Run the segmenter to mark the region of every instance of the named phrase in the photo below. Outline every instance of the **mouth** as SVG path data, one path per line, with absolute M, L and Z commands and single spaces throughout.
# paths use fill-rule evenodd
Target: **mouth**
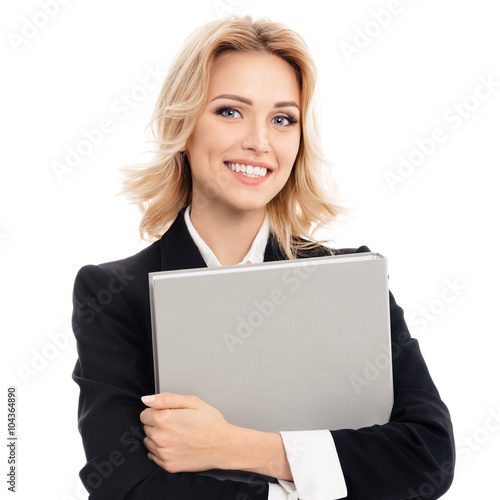
M 264 177 L 272 172 L 269 168 L 256 166 L 230 162 L 224 162 L 224 164 L 234 172 L 239 173 L 247 177 L 252 178 L 260 178 Z

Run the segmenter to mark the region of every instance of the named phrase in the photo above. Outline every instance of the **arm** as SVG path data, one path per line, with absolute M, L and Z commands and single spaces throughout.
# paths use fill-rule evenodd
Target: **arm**
M 453 432 L 449 411 L 441 399 L 428 371 L 416 339 L 412 339 L 407 328 L 402 311 L 390 292 L 390 302 L 394 389 L 394 403 L 389 423 L 356 430 L 343 429 L 330 432 L 334 439 L 346 481 L 349 499 L 370 498 L 374 500 L 392 500 L 422 497 L 435 499 L 443 495 L 452 483 L 455 458 Z
M 330 431 L 330 442 L 324 431 L 294 432 L 281 432 L 296 489 L 299 498 L 307 498 L 352 499 L 368 498 L 390 500 L 422 497 L 429 498 L 439 498 L 448 490 L 453 478 L 455 459 L 455 451 L 452 426 L 449 413 L 432 380 L 420 351 L 417 340 L 410 337 L 404 318 L 403 312 L 390 292 L 390 308 L 394 389 L 394 403 L 389 422 L 384 425 L 377 425 L 356 430 L 345 429 Z
M 214 478 L 188 473 L 168 473 L 148 459 L 140 416 L 144 406 L 139 397 L 154 392 L 149 333 L 141 311 L 131 298 L 133 287 L 147 293 L 147 272 L 144 277 L 131 270 L 125 271 L 121 286 L 112 273 L 95 266 L 86 266 L 79 271 L 75 281 L 74 296 L 73 327 L 77 342 L 78 359 L 72 376 L 80 388 L 79 411 L 79 426 L 88 462 L 79 474 L 90 495 L 90 500 L 138 500 L 149 499 L 202 500 L 268 499 L 268 486 L 244 484 L 233 481 L 220 481 Z
M 385 500 L 423 497 L 428 498 L 438 498 L 446 492 L 452 482 L 455 459 L 453 432 L 449 413 L 432 381 L 415 339 L 411 339 L 403 316 L 403 312 L 390 292 L 390 302 L 394 395 L 394 403 L 389 423 L 356 430 L 347 429 L 331 431 L 281 432 L 297 493 L 299 498 L 328 498 L 332 500 L 341 498 L 356 499 L 370 498 Z
M 167 393 L 142 397 L 143 402 L 150 407 L 141 413 L 141 417 L 146 435 L 144 443 L 149 452 L 148 457 L 167 472 L 192 472 L 216 469 L 245 471 L 293 481 L 280 434 L 256 431 L 229 424 L 218 410 L 196 397 Z M 296 499 L 294 484 L 289 482 L 286 486 L 270 483 L 268 500 L 289 500 Z
M 195 396 L 162 393 L 157 395 L 142 397 L 142 401 L 150 407 L 141 413 L 141 420 L 145 425 L 146 438 L 144 442 L 149 452 L 148 456 L 164 469 L 170 472 L 193 472 L 213 469 L 236 470 L 243 470 L 291 481 L 292 477 L 280 434 L 260 431 L 244 428 L 230 424 L 226 421 L 220 411 Z

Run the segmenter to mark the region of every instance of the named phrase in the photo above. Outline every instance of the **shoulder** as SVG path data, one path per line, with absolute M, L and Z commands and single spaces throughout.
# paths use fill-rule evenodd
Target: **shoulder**
M 75 302 L 82 302 L 95 301 L 99 304 L 105 304 L 112 301 L 116 302 L 115 297 L 119 296 L 131 305 L 134 304 L 143 307 L 143 301 L 149 297 L 149 273 L 160 270 L 160 241 L 157 241 L 134 255 L 128 257 L 95 265 L 91 263 L 80 268 L 75 278 L 73 292 Z
M 297 257 L 301 258 L 312 257 L 317 257 L 333 255 L 341 255 L 354 253 L 358 253 L 371 252 L 368 246 L 363 245 L 359 247 L 345 248 L 341 248 L 337 249 L 328 247 L 324 245 L 319 245 L 305 250 Z
M 80 276 L 94 273 L 98 275 L 108 275 L 112 276 L 123 272 L 134 273 L 140 275 L 158 270 L 160 266 L 160 241 L 158 240 L 150 245 L 146 248 L 129 257 L 97 264 L 90 264 L 82 266 L 77 274 L 77 278 Z
M 362 246 L 355 248 L 347 248 L 335 249 L 335 255 L 340 255 L 354 253 L 360 253 L 371 252 L 370 248 L 366 245 L 362 245 Z

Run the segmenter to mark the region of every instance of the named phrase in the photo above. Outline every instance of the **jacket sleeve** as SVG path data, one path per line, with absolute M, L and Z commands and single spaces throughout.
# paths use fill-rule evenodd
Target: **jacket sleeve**
M 147 451 L 143 443 L 144 434 L 140 414 L 145 408 L 139 397 L 154 392 L 148 333 L 145 325 L 130 299 L 127 278 L 101 266 L 85 266 L 77 273 L 73 293 L 73 329 L 77 341 L 78 357 L 72 377 L 80 388 L 78 422 L 88 464 L 79 472 L 83 483 L 90 493 L 89 500 L 176 500 L 217 499 L 237 500 L 268 499 L 268 484 L 246 484 L 230 480 L 224 481 L 194 473 L 168 473 L 147 458 Z
M 331 431 L 337 450 L 347 486 L 348 499 L 395 500 L 414 498 L 436 499 L 443 495 L 448 489 L 453 479 L 455 452 L 452 425 L 449 412 L 433 382 L 421 353 L 418 342 L 410 336 L 401 308 L 390 292 L 390 309 L 394 390 L 394 404 L 388 423 L 355 430 L 346 429 Z

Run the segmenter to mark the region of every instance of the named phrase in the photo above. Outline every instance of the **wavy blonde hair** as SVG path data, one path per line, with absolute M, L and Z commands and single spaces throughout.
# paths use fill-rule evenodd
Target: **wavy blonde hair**
M 324 187 L 325 180 L 321 176 L 321 167 L 329 164 L 322 152 L 319 141 L 316 110 L 313 102 L 316 86 L 316 68 L 302 37 L 282 24 L 264 18 L 253 21 L 251 16 L 231 17 L 210 22 L 196 29 L 185 41 L 168 72 L 147 128 L 151 131 L 156 145 L 153 160 L 141 166 L 122 166 L 123 178 L 121 194 L 125 194 L 131 202 L 137 204 L 143 213 L 139 229 L 142 240 L 154 241 L 159 239 L 175 219 L 180 210 L 191 203 L 192 189 L 191 171 L 187 157 L 182 151 L 206 105 L 208 86 L 217 57 L 227 51 L 273 54 L 288 62 L 295 71 L 300 89 L 301 135 L 298 153 L 289 178 L 283 188 L 267 205 L 270 229 L 281 249 L 290 260 L 308 250 L 325 242 L 312 239 L 312 234 L 317 229 L 328 225 L 342 215 L 344 209 L 334 201 L 333 191 Z M 334 187 L 331 179 L 328 187 Z

